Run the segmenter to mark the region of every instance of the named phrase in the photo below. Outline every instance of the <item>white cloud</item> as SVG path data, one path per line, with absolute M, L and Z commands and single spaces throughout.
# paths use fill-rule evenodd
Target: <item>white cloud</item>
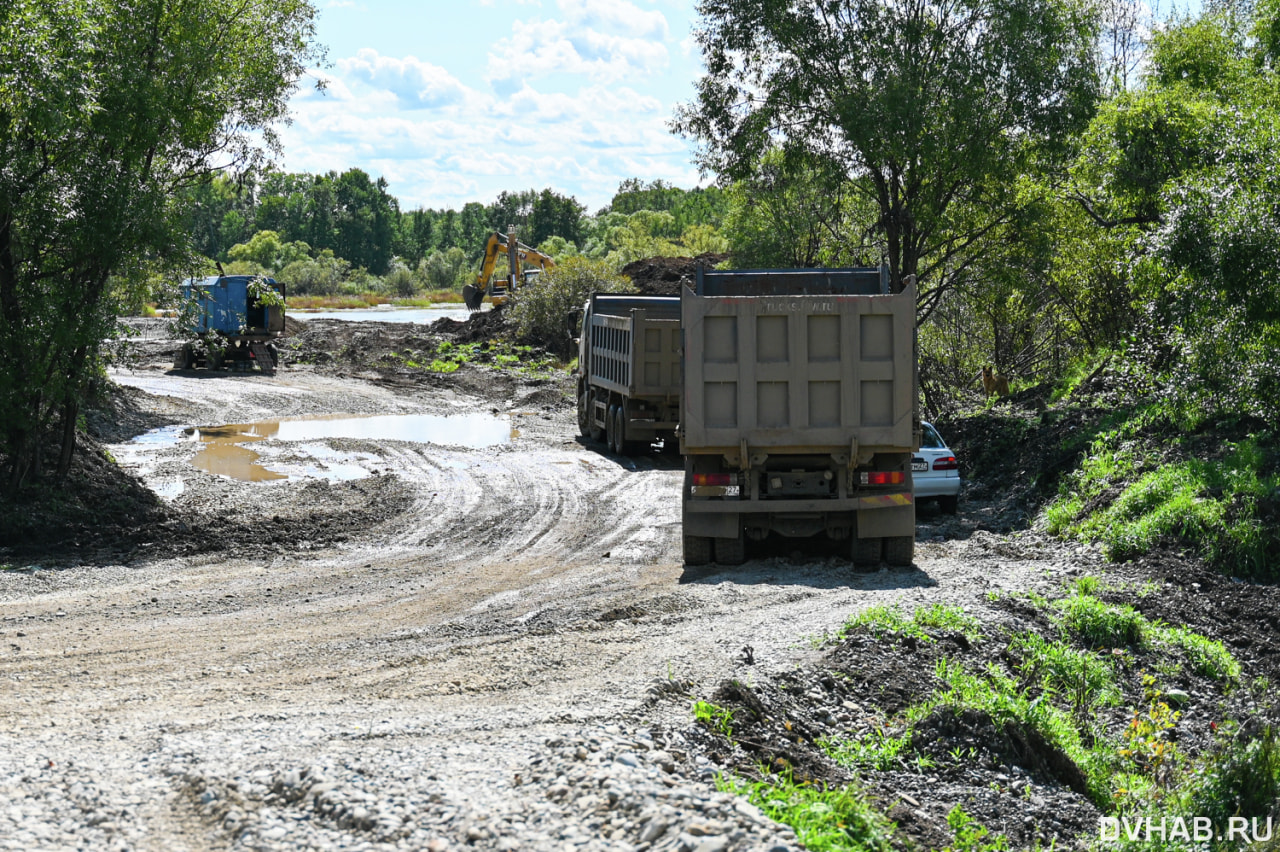
M 565 20 L 515 22 L 512 37 L 497 41 L 489 51 L 487 79 L 501 91 L 512 89 L 513 82 L 557 74 L 581 75 L 595 81 L 611 81 L 655 73 L 668 66 L 670 30 L 665 16 L 660 11 L 646 11 L 625 0 L 560 0 L 559 5 Z
M 381 56 L 376 50 L 366 48 L 359 51 L 356 56 L 337 60 L 336 67 L 347 78 L 359 80 L 373 87 L 391 92 L 408 105 L 416 107 L 439 107 L 459 103 L 467 97 L 467 88 L 445 69 L 411 56 L 402 59 Z
M 319 76 L 327 82 L 328 92 L 299 91 L 292 101 L 295 122 L 282 130 L 286 170 L 317 173 L 358 168 L 386 178 L 403 207 L 459 208 L 469 201 L 491 202 L 500 192 L 545 187 L 576 197 L 593 212 L 608 202 L 623 179 L 634 177 L 692 187 L 699 182 L 687 141 L 672 136 L 667 127 L 675 95 L 669 78 L 684 61 L 665 14 L 642 0 L 561 0 L 550 10 L 559 20 L 511 19 L 496 21 L 490 11 L 482 12 L 489 26 L 466 29 L 467 61 L 456 51 L 432 55 L 448 68 L 409 55 L 397 57 L 370 47 L 359 48 Z M 473 63 L 487 55 L 487 86 L 474 76 Z M 671 3 L 660 8 L 674 16 Z

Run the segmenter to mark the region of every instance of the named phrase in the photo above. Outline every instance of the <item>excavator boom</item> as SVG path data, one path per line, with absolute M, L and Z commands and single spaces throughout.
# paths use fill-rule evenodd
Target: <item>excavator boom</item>
M 533 270 L 546 271 L 554 268 L 555 264 L 552 258 L 517 240 L 514 228 L 510 228 L 506 235 L 496 232 L 491 233 L 487 240 L 480 270 L 474 283 L 466 285 L 463 289 L 464 302 L 470 311 L 479 310 L 486 296 L 495 305 L 503 304 L 511 290 L 525 283 L 525 277 L 535 274 Z M 498 257 L 505 253 L 508 258 L 508 275 L 504 282 L 494 281 L 494 275 Z

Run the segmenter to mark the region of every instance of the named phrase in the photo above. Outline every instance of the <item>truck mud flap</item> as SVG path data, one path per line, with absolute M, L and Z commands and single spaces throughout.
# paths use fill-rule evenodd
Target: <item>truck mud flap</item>
M 683 516 L 683 531 L 686 536 L 690 535 L 714 538 L 737 538 L 740 533 L 740 517 L 737 513 L 721 512 L 695 513 L 685 512 Z

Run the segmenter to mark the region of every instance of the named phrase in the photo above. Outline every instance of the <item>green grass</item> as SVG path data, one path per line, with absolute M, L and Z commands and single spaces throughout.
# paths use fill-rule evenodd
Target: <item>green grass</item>
M 1039 685 L 1044 692 L 1062 697 L 1079 718 L 1095 707 L 1119 705 L 1122 697 L 1111 661 L 1105 656 L 1074 648 L 1060 641 L 1051 641 L 1035 633 L 1015 634 L 1010 640 L 1009 651 L 1022 660 L 1016 668 L 1028 680 Z
M 1054 602 L 1053 607 L 1060 612 L 1060 623 L 1083 642 L 1091 647 L 1116 647 L 1141 645 L 1145 642 L 1144 631 L 1150 622 L 1130 605 L 1112 605 L 1090 595 L 1077 594 Z
M 1203 636 L 1181 626 L 1170 626 L 1151 621 L 1127 604 L 1110 604 L 1090 595 L 1078 593 L 1054 602 L 1053 606 L 1059 613 L 1059 625 L 1088 645 L 1095 648 L 1134 647 L 1149 649 L 1159 646 L 1177 649 L 1188 664 L 1198 673 L 1221 682 L 1234 683 L 1239 679 L 1242 670 L 1239 663 L 1221 642 Z
M 890 852 L 893 827 L 855 788 L 829 789 L 795 781 L 787 776 L 775 776 L 765 781 L 751 782 L 723 776 L 717 782 L 718 789 L 745 797 L 768 817 L 791 827 L 801 845 L 811 852 Z
M 1221 569 L 1239 575 L 1273 578 L 1280 574 L 1280 529 L 1264 520 L 1280 501 L 1280 475 L 1275 464 L 1275 438 L 1269 434 L 1252 436 L 1236 442 L 1223 442 L 1212 457 L 1168 460 L 1155 450 L 1170 448 L 1167 436 L 1144 434 L 1151 419 L 1149 415 L 1099 437 L 1091 447 L 1090 453 L 1043 514 L 1044 525 L 1051 534 L 1101 542 L 1109 559 L 1120 561 L 1136 558 L 1162 545 L 1187 548 Z
M 732 739 L 733 733 L 733 714 L 731 710 L 707 701 L 698 700 L 694 702 L 693 711 L 695 720 L 709 729 L 719 733 L 727 738 Z
M 908 764 L 907 756 L 910 751 L 911 731 L 899 736 L 890 736 L 883 725 L 874 727 L 867 736 L 854 738 L 831 738 L 819 742 L 819 746 L 838 764 L 846 768 L 883 771 L 906 768 Z
M 982 635 L 980 624 L 975 618 L 967 614 L 963 607 L 938 603 L 930 606 L 917 608 L 908 618 L 897 605 L 876 605 L 848 618 L 834 638 L 840 642 L 856 631 L 863 630 L 879 638 L 888 635 L 913 638 L 919 641 L 929 643 L 936 641 L 928 630 L 962 633 L 971 641 L 977 641 Z

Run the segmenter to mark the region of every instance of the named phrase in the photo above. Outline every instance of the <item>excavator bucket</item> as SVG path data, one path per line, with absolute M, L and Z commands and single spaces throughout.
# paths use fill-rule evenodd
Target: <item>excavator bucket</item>
M 470 283 L 463 287 L 462 293 L 465 305 L 471 311 L 476 311 L 480 309 L 483 299 L 483 292 Z

